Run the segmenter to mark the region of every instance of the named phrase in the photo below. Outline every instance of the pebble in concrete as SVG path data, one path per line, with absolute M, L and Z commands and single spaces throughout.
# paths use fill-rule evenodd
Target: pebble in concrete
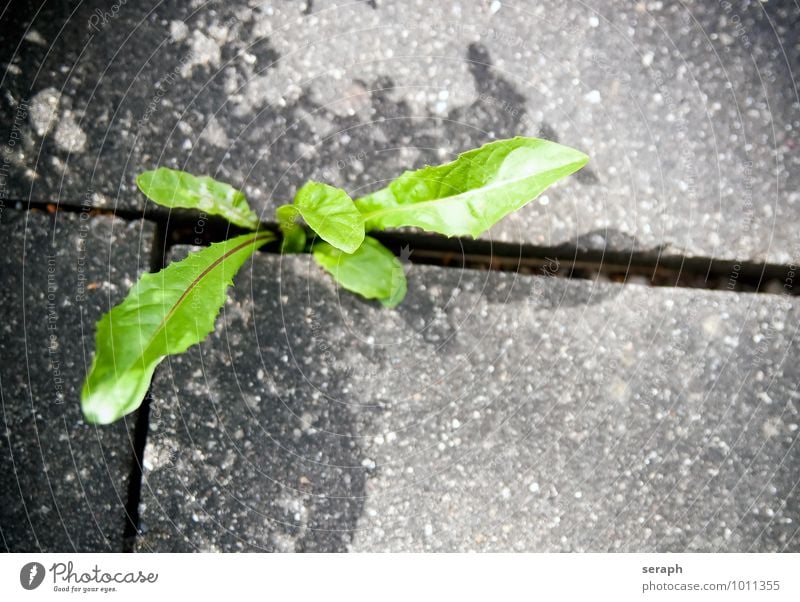
M 83 423 L 79 405 L 79 392 L 94 350 L 94 323 L 108 308 L 121 300 L 139 273 L 149 268 L 153 226 L 82 213 L 50 215 L 34 211 L 19 211 L 5 207 L 0 210 L 0 230 L 3 234 L 4 250 L 0 263 L 3 285 L 1 290 L 0 387 L 2 409 L 0 447 L 0 545 L 10 552 L 121 551 L 126 520 L 126 506 L 133 455 L 132 440 L 136 414 L 111 426 L 95 427 Z
M 797 302 L 780 296 L 653 288 L 418 266 L 409 269 L 409 296 L 396 311 L 388 311 L 337 289 L 306 257 L 258 256 L 239 276 L 214 334 L 203 344 L 161 366 L 155 381 L 153 415 L 146 453 L 141 511 L 144 533 L 137 543 L 139 550 L 402 551 L 798 551 L 799 484 L 797 355 Z

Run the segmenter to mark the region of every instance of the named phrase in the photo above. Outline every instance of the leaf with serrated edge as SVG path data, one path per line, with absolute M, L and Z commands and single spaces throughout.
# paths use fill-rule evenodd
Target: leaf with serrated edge
M 332 275 L 335 280 L 344 288 L 369 299 L 377 299 L 386 307 L 391 308 L 400 303 L 406 295 L 407 285 L 403 265 L 395 255 L 374 238 L 367 236 L 361 246 L 353 254 L 347 254 L 327 243 L 321 242 L 316 244 L 313 249 L 313 256 L 316 262 Z
M 306 184 L 297 192 L 293 205 L 300 213 L 305 222 L 324 240 L 347 253 L 351 253 L 358 249 L 364 239 L 364 221 L 361 214 L 345 191 L 335 187 L 312 181 Z
M 392 227 L 413 226 L 450 236 L 478 236 L 508 214 L 519 209 L 535 198 L 553 183 L 583 167 L 589 159 L 586 155 L 569 147 L 536 138 L 517 137 L 511 139 L 496 141 L 462 154 L 453 162 L 406 172 L 387 187 L 354 201 L 365 220 L 367 230 L 379 230 Z
M 97 325 L 95 357 L 82 389 L 81 402 L 86 422 L 106 425 L 137 409 L 144 398 L 156 366 L 165 356 L 181 353 L 193 345 L 200 342 L 213 330 L 216 317 L 225 302 L 227 290 L 238 270 L 257 248 L 275 238 L 269 231 L 239 236 L 210 246 L 168 266 L 157 273 L 144 274 L 122 302 L 101 318 Z
M 222 216 L 235 225 L 250 229 L 257 229 L 259 222 L 258 215 L 249 207 L 244 193 L 225 183 L 219 182 L 208 176 L 195 176 L 186 172 L 161 167 L 155 170 L 144 172 L 137 177 L 136 182 L 138 187 L 149 199 L 158 204 L 170 208 L 196 209 L 210 215 Z

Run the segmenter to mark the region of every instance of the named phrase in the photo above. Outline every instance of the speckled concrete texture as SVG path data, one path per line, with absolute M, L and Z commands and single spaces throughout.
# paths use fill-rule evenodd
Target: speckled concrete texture
M 415 266 L 409 269 L 409 297 L 393 312 L 340 291 L 307 257 L 276 257 L 261 254 L 241 272 L 213 336 L 185 355 L 170 359 L 156 377 L 142 493 L 140 550 L 409 551 L 799 551 L 798 434 L 797 301 L 779 296 L 663 289 Z
M 136 414 L 108 427 L 95 427 L 83 423 L 78 397 L 94 348 L 94 322 L 114 304 L 119 302 L 138 275 L 149 266 L 154 227 L 150 224 L 92 217 L 87 213 L 50 215 L 0 207 L 0 230 L 4 244 L 0 265 L 3 285 L 0 291 L 0 427 L 0 548 L 14 552 L 122 552 L 129 478 L 134 458 L 132 440 Z
M 14 174 L 8 178 L 9 196 L 77 202 L 91 189 L 98 205 L 139 210 L 144 202 L 133 186 L 137 172 L 162 164 L 216 176 L 244 188 L 266 218 L 310 177 L 347 188 L 354 195 L 370 190 L 410 167 L 447 160 L 457 153 L 493 139 L 519 134 L 538 135 L 576 146 L 592 156 L 591 166 L 489 232 L 492 238 L 552 246 L 562 243 L 787 263 L 800 258 L 794 230 L 800 208 L 797 149 L 800 106 L 794 77 L 800 57 L 796 25 L 800 9 L 791 2 L 496 2 L 415 1 L 395 2 L 136 2 L 111 11 L 106 3 L 90 0 L 72 9 L 57 2 L 16 4 L 2 33 L 4 139 L 17 142 L 7 155 Z
M 148 205 L 133 181 L 139 172 L 162 165 L 217 177 L 243 189 L 265 221 L 310 178 L 343 187 L 354 197 L 374 190 L 409 168 L 440 162 L 491 140 L 518 135 L 540 136 L 579 148 L 591 156 L 590 164 L 490 230 L 485 239 L 546 246 L 730 259 L 734 282 L 743 262 L 800 263 L 800 189 L 797 2 L 527 1 L 149 0 L 126 2 L 12 2 L 0 16 L 0 226 L 4 239 L 0 371 L 0 544 L 10 551 L 120 551 L 127 503 L 135 503 L 138 489 L 129 490 L 134 416 L 106 428 L 89 427 L 81 419 L 78 392 L 94 350 L 94 321 L 122 298 L 153 256 L 157 221 L 167 230 L 167 212 Z M 795 269 L 761 295 L 660 288 L 597 281 L 408 265 L 409 296 L 392 312 L 340 290 L 308 257 L 259 254 L 244 267 L 208 341 L 162 363 L 155 374 L 141 489 L 139 551 L 800 551 L 798 301 L 780 288 L 794 288 Z M 189 251 L 177 246 L 166 259 L 174 261 Z

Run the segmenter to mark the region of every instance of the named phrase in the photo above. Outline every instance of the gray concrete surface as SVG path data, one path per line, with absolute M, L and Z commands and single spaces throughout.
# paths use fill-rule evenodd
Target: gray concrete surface
M 14 552 L 122 551 L 125 511 L 133 455 L 132 436 L 136 415 L 109 427 L 96 428 L 83 423 L 79 405 L 79 391 L 94 350 L 94 322 L 112 305 L 118 303 L 138 274 L 149 266 L 149 250 L 153 244 L 152 225 L 77 214 L 48 215 L 43 213 L 18 211 L 4 207 L 0 211 L 3 251 L 0 264 L 3 285 L 0 291 L 0 427 L 0 548 Z
M 115 13 L 104 3 L 89 0 L 72 9 L 63 3 L 16 4 L 1 35 L 4 73 L 1 103 L 6 128 L 16 128 L 17 143 L 9 151 L 8 195 L 17 198 L 47 198 L 75 204 L 88 193 L 99 206 L 139 209 L 144 202 L 133 187 L 134 174 L 159 164 L 210 174 L 242 187 L 266 217 L 310 177 L 345 187 L 353 194 L 368 191 L 408 167 L 446 160 L 455 153 L 493 139 L 518 134 L 539 135 L 579 147 L 593 157 L 591 167 L 496 227 L 489 235 L 497 239 L 552 245 L 568 242 L 593 247 L 646 249 L 747 260 L 796 261 L 800 255 L 794 231 L 800 209 L 797 150 L 800 109 L 794 76 L 800 57 L 795 27 L 800 11 L 792 2 L 715 3 L 519 2 L 326 2 L 306 0 L 291 2 L 126 3 Z
M 442 161 L 491 139 L 521 134 L 557 139 L 591 154 L 591 166 L 494 228 L 486 237 L 505 241 L 712 256 L 726 259 L 797 263 L 799 105 L 794 75 L 800 62 L 797 3 L 776 1 L 743 3 L 422 1 L 146 2 L 87 2 L 13 2 L 0 18 L 0 225 L 4 238 L 0 380 L 3 432 L 0 442 L 0 544 L 12 551 L 119 551 L 122 545 L 134 419 L 97 429 L 81 422 L 77 393 L 93 350 L 93 324 L 149 265 L 154 225 L 90 214 L 92 209 L 120 209 L 132 216 L 146 207 L 133 182 L 136 174 L 159 164 L 209 174 L 243 188 L 266 219 L 309 178 L 345 187 L 354 196 L 373 190 L 409 167 Z M 211 339 L 158 368 L 145 462 L 138 550 L 799 551 L 797 301 L 783 296 L 661 289 L 413 266 L 408 300 L 391 312 L 338 290 L 307 258 L 259 255 L 243 273 Z M 77 213 L 52 215 L 10 209 L 14 199 L 66 205 Z
M 409 271 L 409 297 L 393 312 L 340 291 L 308 258 L 259 255 L 239 276 L 214 334 L 202 345 L 166 363 L 156 376 L 141 506 L 144 533 L 137 545 L 139 550 L 412 551 L 798 551 L 800 514 L 798 424 L 797 301 L 779 296 L 663 289 L 415 266 Z

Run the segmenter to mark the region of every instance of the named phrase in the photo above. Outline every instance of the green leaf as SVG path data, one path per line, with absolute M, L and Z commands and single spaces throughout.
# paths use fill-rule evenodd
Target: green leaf
M 408 291 L 403 265 L 395 255 L 374 238 L 366 236 L 361 246 L 352 254 L 345 253 L 329 244 L 322 242 L 316 244 L 313 249 L 313 256 L 317 263 L 330 273 L 342 287 L 369 299 L 377 299 L 386 307 L 394 307 L 402 301 Z
M 279 228 L 282 234 L 281 253 L 301 253 L 305 249 L 306 241 L 306 234 L 305 230 L 296 220 L 299 214 L 298 209 L 292 205 L 284 205 L 276 208 L 276 218 L 278 222 Z
M 166 267 L 157 273 L 143 275 L 124 300 L 101 318 L 97 325 L 95 357 L 81 393 L 82 409 L 87 423 L 109 424 L 138 408 L 146 394 L 154 369 L 165 356 L 180 353 L 202 340 L 213 330 L 216 317 L 225 302 L 227 289 L 238 270 L 257 248 L 275 238 L 272 233 L 262 231 L 237 237 L 208 247 Z
M 155 170 L 142 173 L 136 179 L 138 187 L 150 200 L 169 208 L 178 208 L 197 209 L 211 215 L 222 216 L 235 225 L 250 229 L 257 229 L 259 222 L 258 215 L 251 210 L 243 193 L 228 184 L 219 182 L 208 176 L 195 176 L 185 172 L 162 167 Z
M 364 239 L 365 234 L 364 221 L 361 214 L 345 191 L 325 184 L 310 181 L 297 192 L 293 206 L 298 210 L 305 221 L 321 238 L 337 248 L 347 253 L 351 253 L 358 249 Z
M 462 154 L 453 162 L 438 166 L 428 166 L 418 170 L 406 172 L 387 187 L 354 202 L 364 216 L 367 230 L 383 229 L 393 227 L 413 226 L 450 236 L 470 235 L 476 238 L 509 213 L 517 210 L 535 198 L 553 183 L 583 167 L 589 159 L 586 155 L 569 147 L 536 138 L 518 137 L 491 143 Z

